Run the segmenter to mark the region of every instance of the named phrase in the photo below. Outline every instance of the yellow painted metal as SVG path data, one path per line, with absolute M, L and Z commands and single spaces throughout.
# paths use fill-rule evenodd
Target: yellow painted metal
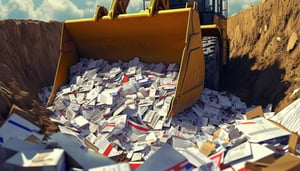
M 79 57 L 83 57 L 95 59 L 103 58 L 111 62 L 119 60 L 128 61 L 135 57 L 139 57 L 143 62 L 152 63 L 157 63 L 161 62 L 165 64 L 176 63 L 180 65 L 180 69 L 179 74 L 176 92 L 171 104 L 168 116 L 171 117 L 175 114 L 194 104 L 198 100 L 203 89 L 205 65 L 202 46 L 199 16 L 198 11 L 194 8 L 181 8 L 183 9 L 162 10 L 156 13 L 151 16 L 147 11 L 141 13 L 127 14 L 122 14 L 117 17 L 113 18 L 105 16 L 97 20 L 93 18 L 86 19 L 65 21 L 63 28 L 60 57 L 55 78 L 54 85 L 48 105 L 52 103 L 56 92 L 61 85 L 67 83 L 68 68 L 77 61 Z
M 212 24 L 208 25 L 201 25 L 200 28 L 203 29 L 219 29 L 216 24 Z
M 54 98 L 56 93 L 60 86 L 61 86 L 67 82 L 68 78 L 69 71 L 69 67 L 77 62 L 78 62 L 79 57 L 77 53 L 76 45 L 72 39 L 70 34 L 66 28 L 64 23 L 62 33 L 60 48 L 60 54 L 58 64 L 56 69 L 55 80 L 54 78 L 53 88 L 48 100 L 47 105 L 48 106 L 52 104 Z

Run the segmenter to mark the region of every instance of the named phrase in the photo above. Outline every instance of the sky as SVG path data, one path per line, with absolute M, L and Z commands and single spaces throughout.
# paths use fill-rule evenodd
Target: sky
M 109 9 L 110 4 L 111 0 L 0 0 L 0 20 L 5 19 L 30 19 L 47 21 L 52 20 L 62 21 L 70 19 L 88 18 L 92 17 L 95 9 L 99 5 L 104 6 Z M 260 1 L 261 0 L 228 0 L 229 4 L 229 16 L 242 10 Z M 131 0 L 127 10 L 128 13 L 137 12 L 143 8 L 143 0 Z

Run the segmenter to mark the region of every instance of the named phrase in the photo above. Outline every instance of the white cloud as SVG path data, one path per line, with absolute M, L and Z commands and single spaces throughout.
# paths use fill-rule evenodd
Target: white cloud
M 33 0 L 11 0 L 9 1 L 8 2 L 8 3 L 11 7 L 12 5 L 14 9 L 16 8 L 24 12 L 32 10 L 32 9 L 34 5 L 32 1 Z
M 136 12 L 140 11 L 143 7 L 143 0 L 131 0 L 128 6 L 127 11 L 129 13 Z
M 2 0 L 0 0 L 0 19 L 3 18 L 7 18 L 8 17 L 7 12 L 8 14 L 8 10 L 7 6 L 4 6 L 2 2 Z
M 50 20 L 57 20 L 62 21 L 66 19 L 77 18 L 83 18 L 84 14 L 84 10 L 83 9 L 79 9 L 72 1 L 73 0 L 43 0 L 38 7 L 32 0 L 10 0 L 6 3 L 2 3 L 0 9 L 9 9 L 5 11 L 1 10 L 0 14 L 1 13 L 0 17 L 2 18 L 25 19 L 34 19 L 47 21 Z
M 92 17 L 97 5 L 105 6 L 108 10 L 112 0 L 0 0 L 0 19 L 5 19 L 9 18 L 16 19 L 32 19 L 48 21 L 49 20 L 56 20 L 61 21 L 69 19 Z M 248 7 L 253 4 L 255 4 L 261 0 L 228 0 L 229 6 L 229 15 L 236 13 Z M 127 13 L 139 12 L 143 7 L 143 0 L 131 0 L 127 9 Z
M 86 0 L 85 3 L 86 7 L 84 9 L 84 17 L 93 17 L 93 15 L 95 11 L 95 10 L 98 5 L 103 6 L 109 10 L 110 2 L 112 1 L 108 0 Z
M 100 5 L 106 7 L 108 10 L 111 4 L 112 0 L 99 0 L 95 2 L 96 5 Z
M 240 12 L 240 11 L 245 9 L 252 5 L 256 4 L 261 0 L 228 0 L 229 6 L 229 16 L 235 13 Z
M 33 9 L 34 5 L 32 1 L 33 0 L 10 0 L 5 4 L 1 2 L 1 8 L 5 10 L 6 11 L 2 11 L 1 9 L 1 16 L 16 18 L 18 17 L 21 18 L 29 18 L 29 14 Z
M 111 4 L 111 0 L 97 0 L 99 1 L 91 0 L 87 0 L 85 3 L 87 7 L 86 7 L 85 11 L 85 15 L 86 17 L 90 17 L 92 16 L 94 11 L 97 6 L 98 5 L 99 5 L 103 6 L 109 10 Z M 126 13 L 132 13 L 140 11 L 143 7 L 143 0 L 130 0 L 129 4 L 126 11 L 128 12 Z
M 34 18 L 38 18 L 42 20 L 60 20 L 60 21 L 65 19 L 66 17 L 69 18 L 81 18 L 84 16 L 84 12 L 83 10 L 78 8 L 71 0 L 44 0 L 40 6 L 36 9 L 34 13 L 31 17 Z
M 143 0 L 130 0 L 129 4 L 127 8 L 127 13 L 131 13 L 140 11 L 143 7 L 142 4 L 143 6 Z M 97 0 L 99 1 L 92 0 L 88 0 L 87 2 L 86 0 L 86 5 L 94 9 L 98 5 L 104 6 L 105 7 L 109 10 L 111 3 L 112 0 Z

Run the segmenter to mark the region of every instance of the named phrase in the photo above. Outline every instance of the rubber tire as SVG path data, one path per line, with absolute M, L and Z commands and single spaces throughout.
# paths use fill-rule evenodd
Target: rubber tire
M 220 66 L 220 49 L 219 42 L 217 37 L 209 36 L 204 36 L 202 39 L 204 53 L 205 61 L 205 83 L 204 87 L 212 89 L 217 90 L 219 89 L 220 79 L 220 74 L 221 70 Z

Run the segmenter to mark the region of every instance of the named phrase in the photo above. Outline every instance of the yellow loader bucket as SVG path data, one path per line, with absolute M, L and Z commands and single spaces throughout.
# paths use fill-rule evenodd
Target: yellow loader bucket
M 165 10 L 161 10 L 153 14 L 149 12 L 150 10 L 138 13 L 128 14 L 121 14 L 116 17 L 105 16 L 99 19 L 93 18 L 65 21 L 63 27 L 60 52 L 60 56 L 52 91 L 47 105 L 51 105 L 56 93 L 60 86 L 67 83 L 70 66 L 78 62 L 80 57 L 98 59 L 102 58 L 112 62 L 119 60 L 128 61 L 135 57 L 139 57 L 141 61 L 151 63 L 157 63 L 161 62 L 165 64 L 176 63 L 180 65 L 180 67 L 176 92 L 171 103 L 168 115 L 170 117 L 192 105 L 198 100 L 203 89 L 204 81 L 204 61 L 201 38 L 200 23 L 196 3 L 191 6 L 193 7 L 179 9 Z

